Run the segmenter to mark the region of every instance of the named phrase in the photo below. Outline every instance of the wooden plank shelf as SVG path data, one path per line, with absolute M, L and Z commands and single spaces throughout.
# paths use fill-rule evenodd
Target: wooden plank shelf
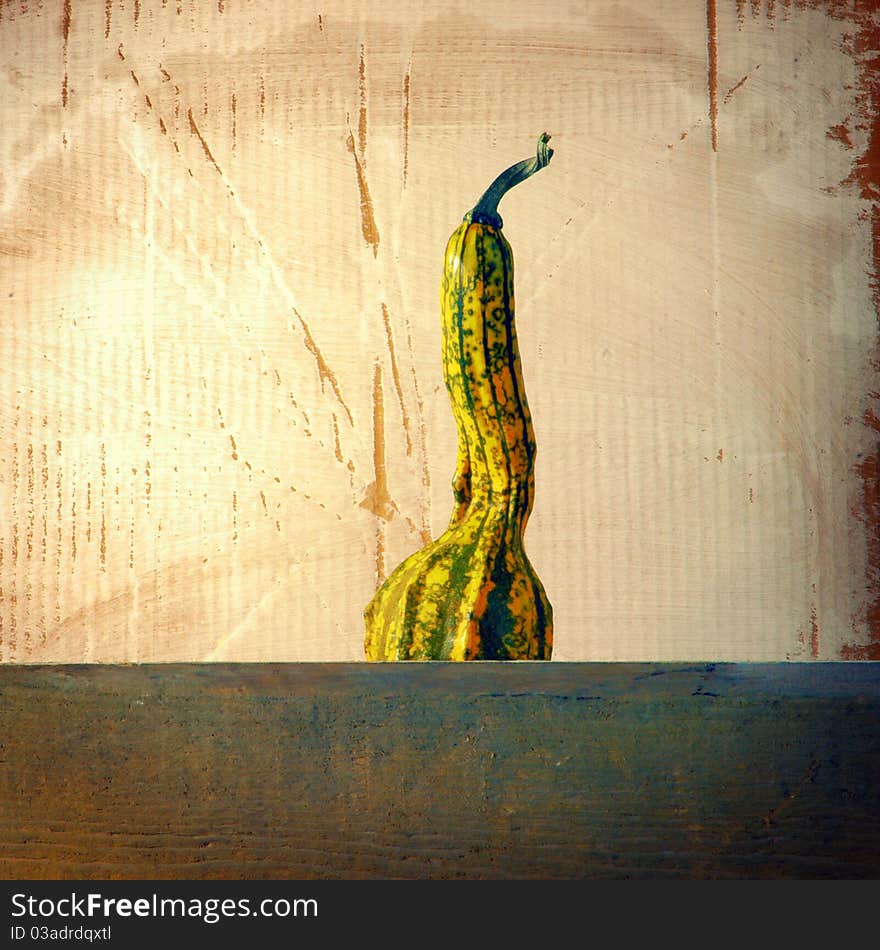
M 560 663 L 371 663 L 0 666 L 0 871 L 5 879 L 215 879 L 520 878 L 875 878 L 880 876 L 880 663 L 672 664 Z

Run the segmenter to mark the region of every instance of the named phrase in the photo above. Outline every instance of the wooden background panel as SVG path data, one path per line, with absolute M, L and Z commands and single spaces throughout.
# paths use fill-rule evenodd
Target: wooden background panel
M 633 878 L 877 878 L 880 874 L 880 670 L 876 663 L 699 665 L 541 663 L 407 664 L 298 664 L 35 667 L 6 664 L 0 671 L 0 874 L 4 879 Z
M 438 291 L 443 246 L 462 215 L 501 168 L 528 155 L 545 128 L 557 150 L 550 168 L 507 198 L 502 209 L 517 263 L 517 303 L 525 375 L 538 438 L 537 502 L 526 543 L 556 611 L 556 660 L 877 658 L 880 549 L 876 485 L 875 94 L 873 4 L 667 0 L 650 6 L 615 2 L 444 4 L 327 3 L 48 0 L 0 4 L 0 595 L 0 658 L 6 662 L 361 660 L 363 607 L 389 570 L 447 524 L 456 435 L 440 372 Z

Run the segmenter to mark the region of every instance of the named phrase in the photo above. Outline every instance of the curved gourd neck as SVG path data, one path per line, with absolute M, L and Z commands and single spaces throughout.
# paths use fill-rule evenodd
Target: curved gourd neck
M 538 139 L 536 155 L 510 166 L 495 179 L 476 204 L 464 217 L 464 222 L 485 224 L 500 230 L 504 224 L 498 210 L 498 204 L 508 191 L 547 165 L 554 152 L 548 145 L 550 135 L 545 132 Z

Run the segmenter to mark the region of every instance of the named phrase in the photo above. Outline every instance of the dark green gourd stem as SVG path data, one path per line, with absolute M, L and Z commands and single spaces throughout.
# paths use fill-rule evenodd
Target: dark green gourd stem
M 500 174 L 484 193 L 472 210 L 466 214 L 464 220 L 472 222 L 485 224 L 501 229 L 504 224 L 498 212 L 497 207 L 502 197 L 512 188 L 523 181 L 548 164 L 553 154 L 553 149 L 549 148 L 548 143 L 551 136 L 545 132 L 539 137 L 535 157 L 516 163 Z

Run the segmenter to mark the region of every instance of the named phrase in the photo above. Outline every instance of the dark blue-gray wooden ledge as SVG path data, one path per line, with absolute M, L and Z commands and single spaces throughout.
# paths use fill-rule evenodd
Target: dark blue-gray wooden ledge
M 880 878 L 880 663 L 683 664 L 551 663 L 286 664 L 0 667 L 0 873 L 5 879 L 632 878 Z

